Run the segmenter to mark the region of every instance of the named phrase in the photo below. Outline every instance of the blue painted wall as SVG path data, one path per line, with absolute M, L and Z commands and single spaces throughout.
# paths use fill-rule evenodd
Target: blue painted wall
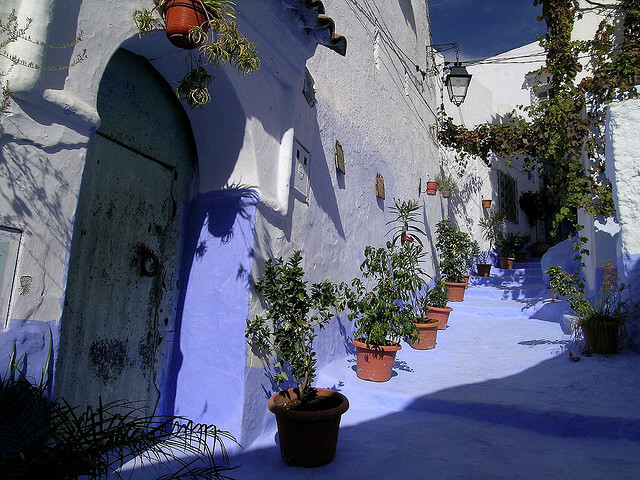
M 182 265 L 180 309 L 176 328 L 175 347 L 170 375 L 171 380 L 164 393 L 163 412 L 186 416 L 198 422 L 212 423 L 237 435 L 240 431 L 243 412 L 243 398 L 246 357 L 246 343 L 244 334 L 251 290 L 250 283 L 253 258 L 255 212 L 258 195 L 253 190 L 224 190 L 199 195 L 193 202 L 186 242 L 186 251 Z

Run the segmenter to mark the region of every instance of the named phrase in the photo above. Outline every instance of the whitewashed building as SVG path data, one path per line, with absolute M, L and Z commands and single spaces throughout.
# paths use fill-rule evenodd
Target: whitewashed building
M 9 53 L 44 66 L 66 64 L 86 47 L 86 61 L 58 73 L 15 66 L 8 74 L 13 104 L 1 119 L 0 219 L 3 268 L 1 369 L 14 348 L 24 361 L 27 374 L 39 379 L 52 337 L 53 392 L 76 404 L 123 398 L 148 402 L 150 411 L 183 415 L 230 430 L 246 446 L 273 420 L 266 408 L 266 393 L 275 390 L 260 361 L 248 353 L 244 333 L 246 317 L 260 311 L 260 303 L 251 290 L 251 277 L 259 274 L 265 259 L 302 250 L 309 281 L 346 281 L 358 275 L 365 245 L 384 245 L 393 198 L 421 200 L 428 233 L 438 220 L 453 215 L 448 200 L 423 194 L 426 181 L 440 172 L 439 151 L 431 128 L 441 91 L 434 78 L 419 73 L 426 70 L 426 46 L 430 43 L 427 5 L 416 0 L 358 2 L 329 0 L 242 1 L 236 5 L 239 28 L 257 46 L 262 68 L 244 78 L 231 68 L 213 69 L 212 102 L 201 109 L 188 109 L 174 97 L 175 82 L 185 73 L 185 52 L 171 45 L 161 30 L 139 39 L 131 13 L 146 6 L 146 0 L 125 1 L 79 0 L 5 0 L 0 7 L 4 19 L 14 8 L 19 18 L 33 17 L 30 37 L 51 43 L 66 43 L 83 29 L 83 41 L 71 51 L 55 50 L 21 41 L 10 44 Z M 349 352 L 350 324 L 342 314 L 318 339 L 319 365 Z M 425 268 L 433 274 L 436 253 L 432 248 Z M 375 191 L 378 179 L 384 179 L 384 199 Z M 336 154 L 344 157 L 344 174 L 336 166 Z

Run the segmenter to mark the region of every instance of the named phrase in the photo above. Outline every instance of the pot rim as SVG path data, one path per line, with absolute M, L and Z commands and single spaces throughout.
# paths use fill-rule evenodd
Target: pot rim
M 293 420 L 302 421 L 308 421 L 323 420 L 340 416 L 346 412 L 349 408 L 349 402 L 347 397 L 338 391 L 319 387 L 315 387 L 320 396 L 329 397 L 339 397 L 343 401 L 337 406 L 326 410 L 310 411 L 304 411 L 292 410 L 275 402 L 278 396 L 285 396 L 286 391 L 290 397 L 294 395 L 294 388 L 292 388 L 274 393 L 268 400 L 268 407 L 270 411 L 276 415 Z
M 352 339 L 351 342 L 355 347 L 360 348 L 367 350 L 380 351 L 397 351 L 402 349 L 402 346 L 398 343 L 394 341 L 394 345 L 371 345 L 367 346 L 367 345 L 364 341 L 356 339 Z
M 442 307 L 437 307 L 427 306 L 428 309 L 433 311 L 436 312 L 440 312 L 444 313 L 445 312 L 449 312 L 453 311 L 453 308 L 447 305 L 448 306 Z

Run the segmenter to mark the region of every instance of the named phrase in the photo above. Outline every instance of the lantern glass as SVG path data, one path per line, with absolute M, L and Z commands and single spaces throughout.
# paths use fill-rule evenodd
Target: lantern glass
M 451 102 L 457 106 L 460 106 L 465 100 L 472 75 L 470 75 L 460 63 L 456 62 L 450 70 L 445 82 Z

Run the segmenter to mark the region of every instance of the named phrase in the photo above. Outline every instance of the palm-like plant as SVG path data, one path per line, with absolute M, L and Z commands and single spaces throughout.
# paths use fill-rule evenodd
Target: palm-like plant
M 399 240 L 401 244 L 415 241 L 422 246 L 423 242 L 420 236 L 427 236 L 419 225 L 424 224 L 420 219 L 420 205 L 417 200 L 400 201 L 394 198 L 394 205 L 390 207 L 390 211 L 396 215 L 395 218 L 387 222 L 387 225 L 393 225 L 387 234 L 392 233 L 392 242 L 395 246 Z
M 125 400 L 94 406 L 89 406 L 82 410 L 72 406 L 63 399 L 52 401 L 48 398 L 49 382 L 43 378 L 38 384 L 30 383 L 11 358 L 9 370 L 0 381 L 0 470 L 2 478 L 11 479 L 33 478 L 76 479 L 80 477 L 94 479 L 121 478 L 123 465 L 131 460 L 134 469 L 152 466 L 157 470 L 159 480 L 184 478 L 197 479 L 229 479 L 226 473 L 236 468 L 230 466 L 224 441 L 236 441 L 229 432 L 217 429 L 215 425 L 197 424 L 186 418 L 174 416 L 145 416 L 143 405 L 137 406 Z

